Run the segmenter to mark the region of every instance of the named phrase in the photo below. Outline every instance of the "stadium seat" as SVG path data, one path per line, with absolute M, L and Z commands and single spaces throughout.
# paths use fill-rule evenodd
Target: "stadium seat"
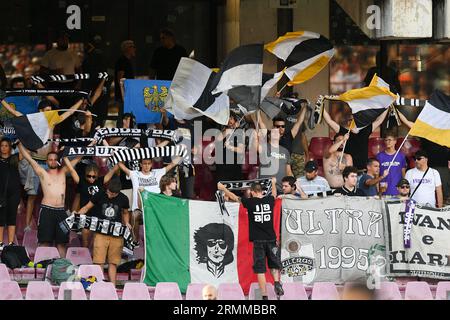
M 251 300 L 256 300 L 256 290 L 259 290 L 259 284 L 257 283 L 252 283 L 250 286 L 248 299 Z M 266 286 L 268 297 L 269 300 L 275 300 L 277 299 L 275 293 L 273 285 L 269 283 L 267 283 Z
M 421 148 L 421 145 L 420 141 L 414 138 L 408 138 L 402 147 L 401 152 L 403 152 L 407 158 L 412 157 L 413 157 L 416 152 Z M 397 140 L 396 149 L 398 149 L 403 141 L 403 138 L 398 138 Z
M 5 281 L 10 281 L 11 279 L 9 274 L 8 269 L 5 264 L 0 264 L 0 282 Z
M 308 300 L 308 296 L 306 292 L 305 288 L 303 284 L 299 282 L 293 282 L 291 283 L 283 283 L 284 295 L 279 299 L 282 300 Z
M 70 301 L 71 300 L 87 300 L 87 297 L 83 286 L 81 282 L 62 282 L 59 288 L 58 296 L 58 300 L 65 300 L 65 291 L 67 290 L 71 291 Z
M 311 156 L 315 158 L 316 159 L 322 159 L 324 155 L 325 150 L 326 150 L 332 145 L 332 141 L 330 138 L 326 137 L 313 137 L 310 142 L 309 149 Z
M 376 300 L 402 300 L 402 297 L 397 283 L 395 282 L 384 281 L 380 283 L 380 288 L 376 290 L 375 297 L 376 295 Z
M 42 261 L 56 258 L 56 259 L 60 258 L 60 256 L 59 252 L 56 247 L 38 247 L 37 246 L 33 262 L 37 263 Z
M 95 276 L 99 282 L 105 280 L 103 271 L 100 265 L 81 265 L 78 269 L 77 274 L 78 276 L 83 278 L 87 278 L 91 276 Z
M 134 249 L 133 255 L 133 259 L 137 260 L 138 259 L 144 259 L 145 257 L 145 248 L 143 240 L 141 240 L 141 245 L 137 248 Z
M 43 281 L 32 281 L 28 282 L 25 299 L 28 300 L 54 300 L 55 298 L 52 288 L 51 284 L 49 282 Z
M 114 284 L 110 282 L 96 282 L 92 285 L 89 299 L 92 300 L 118 300 L 118 297 Z
M 186 295 L 186 300 L 203 300 L 202 294 L 203 286 L 204 288 L 205 284 L 200 284 L 196 283 L 194 284 L 189 284 L 187 288 Z
M 0 301 L 9 300 L 23 300 L 23 298 L 21 290 L 17 282 L 13 281 L 0 281 Z
M 450 292 L 450 281 L 440 281 L 442 282 L 438 282 L 436 290 L 436 300 L 448 300 L 448 292 Z
M 142 278 L 143 269 L 133 269 L 131 270 L 130 279 L 132 281 L 142 281 L 141 276 Z
M 93 264 L 92 258 L 90 252 L 88 248 L 76 247 L 72 248 L 68 248 L 66 254 L 66 259 L 70 260 L 74 265 L 80 265 L 82 264 L 89 265 Z
M 171 282 L 162 282 L 157 284 L 155 289 L 154 300 L 182 300 L 182 296 L 179 288 L 177 283 Z
M 148 288 L 146 284 L 142 283 L 126 283 L 124 287 L 122 296 L 122 300 L 151 300 Z
M 220 300 L 245 300 L 245 297 L 242 288 L 239 283 L 223 283 L 218 286 L 218 295 L 217 299 Z
M 368 142 L 368 154 L 369 158 L 375 158 L 377 154 L 385 150 L 384 140 L 383 138 L 375 137 L 374 138 L 370 138 Z
M 38 230 L 28 230 L 24 233 L 23 240 L 23 245 L 27 251 L 28 255 L 31 260 L 34 260 L 35 253 L 38 246 L 37 231 Z
M 411 281 L 413 282 L 408 282 L 405 289 L 405 300 L 433 300 L 433 298 L 431 290 L 427 282 L 419 281 Z
M 77 233 L 74 232 L 70 232 L 70 235 L 68 247 L 81 247 L 81 242 Z
M 312 291 L 311 300 L 339 300 L 340 298 L 335 284 L 330 282 L 318 282 L 314 283 Z

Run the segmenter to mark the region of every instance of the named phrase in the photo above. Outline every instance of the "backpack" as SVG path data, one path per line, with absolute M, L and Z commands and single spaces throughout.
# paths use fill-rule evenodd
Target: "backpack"
M 53 284 L 57 285 L 61 285 L 63 281 L 64 282 L 69 281 L 69 280 L 75 273 L 75 268 L 74 266 L 69 260 L 65 259 L 56 259 L 51 263 L 52 267 L 50 275 L 50 280 Z
M 21 246 L 5 246 L 1 254 L 1 260 L 8 268 L 13 269 L 28 265 L 30 261 L 30 260 L 27 254 L 25 247 Z
M 141 269 L 143 265 L 144 261 L 141 259 L 137 259 L 139 260 L 134 260 L 126 262 L 117 267 L 117 272 L 120 273 L 127 273 L 131 272 L 132 269 Z

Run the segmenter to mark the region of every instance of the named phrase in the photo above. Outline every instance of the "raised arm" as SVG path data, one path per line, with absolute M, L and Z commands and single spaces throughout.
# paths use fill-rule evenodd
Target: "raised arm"
M 106 184 L 110 181 L 117 171 L 118 169 L 119 171 L 119 164 L 116 164 L 104 177 L 104 184 Z
M 367 186 L 372 186 L 377 184 L 382 180 L 388 176 L 389 172 L 388 170 L 385 170 L 381 176 L 375 178 L 369 179 L 366 180 L 364 184 Z
M 71 162 L 72 161 L 69 161 L 68 157 L 64 157 L 64 161 L 66 165 L 66 166 L 64 169 L 70 173 L 73 179 L 76 184 L 79 184 L 80 179 L 78 174 L 74 168 L 74 167 Z M 78 158 L 80 158 L 79 156 Z
M 60 117 L 60 123 L 62 122 L 72 115 L 75 111 L 79 109 L 83 102 L 83 99 L 80 99 L 77 103 L 70 108 L 71 109 L 63 113 Z
M 301 144 L 303 148 L 305 155 L 305 162 L 309 161 L 310 157 L 309 156 L 309 150 L 308 139 L 305 133 L 303 131 L 301 134 Z
M 304 106 L 303 107 L 297 118 L 297 122 L 296 122 L 291 130 L 292 135 L 295 139 L 304 121 L 307 110 L 307 108 L 308 107 Z
M 123 163 L 124 162 L 119 162 L 118 165 L 121 170 L 129 177 L 131 172 Z
M 415 123 L 409 120 L 397 109 L 397 112 L 401 121 L 410 129 L 411 129 L 414 124 Z
M 102 79 L 102 80 L 97 87 L 93 95 L 90 100 L 91 105 L 94 105 L 96 102 L 100 97 L 102 93 L 103 89 L 106 79 Z
M 22 154 L 23 157 L 29 162 L 36 174 L 40 177 L 42 177 L 46 172 L 31 156 L 29 152 L 22 144 L 23 143 L 19 143 L 18 146 L 19 149 Z
M 166 173 L 168 173 L 170 171 L 177 165 L 181 162 L 182 158 L 183 157 L 178 157 L 174 159 L 170 164 L 165 167 L 164 168 Z
M 349 133 L 348 133 L 344 135 L 344 139 L 335 143 L 334 144 L 330 146 L 328 150 L 325 150 L 324 158 L 328 159 L 332 153 L 337 152 L 342 145 L 349 139 Z
M 228 198 L 232 201 L 237 202 L 241 202 L 239 197 L 232 192 L 227 189 L 223 184 L 219 182 L 217 185 L 218 190 L 223 191 Z
M 271 180 L 272 188 L 272 195 L 275 199 L 277 196 L 277 191 L 276 182 L 276 178 L 274 177 L 273 176 Z
M 5 109 L 16 117 L 19 117 L 23 115 L 23 114 L 11 107 L 5 100 L 1 100 L 1 104 L 5 107 Z
M 324 107 L 323 114 L 323 118 L 330 128 L 337 133 L 338 133 L 340 129 L 340 125 L 333 120 L 325 108 Z
M 388 114 L 389 113 L 389 109 L 387 109 L 372 123 L 373 127 L 372 131 L 374 131 L 379 127 L 380 127 L 383 122 Z

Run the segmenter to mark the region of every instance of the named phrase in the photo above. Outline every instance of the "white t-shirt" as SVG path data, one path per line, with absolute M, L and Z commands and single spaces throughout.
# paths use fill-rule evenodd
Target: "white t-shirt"
M 305 176 L 302 177 L 298 178 L 296 182 L 297 189 L 298 191 L 300 187 L 307 195 L 312 195 L 317 196 L 315 195 L 326 193 L 327 191 L 331 191 L 328 181 L 324 178 L 320 176 L 318 176 L 313 180 L 307 180 Z
M 166 173 L 166 169 L 152 169 L 148 175 L 144 175 L 141 171 L 130 171 L 130 178 L 132 182 L 133 188 L 133 199 L 132 210 L 138 209 L 138 189 L 142 187 L 147 191 L 160 194 L 159 184 L 161 179 Z
M 412 199 L 416 201 L 422 205 L 427 205 L 432 207 L 436 207 L 436 187 L 442 186 L 440 175 L 438 171 L 434 169 L 430 168 L 423 180 L 421 184 L 415 193 Z M 411 193 L 414 192 L 425 172 L 423 171 L 419 171 L 416 167 L 407 171 L 405 178 L 409 181 L 411 189 Z
M 79 67 L 81 63 L 79 58 L 75 52 L 71 50 L 62 51 L 54 48 L 47 52 L 44 56 L 41 61 L 42 66 L 51 70 L 56 70 L 61 69 L 64 75 L 70 75 L 75 73 L 75 69 Z

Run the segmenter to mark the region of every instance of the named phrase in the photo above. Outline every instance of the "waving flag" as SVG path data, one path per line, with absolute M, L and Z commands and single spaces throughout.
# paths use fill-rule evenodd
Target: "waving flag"
M 354 120 L 357 128 L 363 128 L 372 123 L 395 101 L 397 97 L 394 93 L 390 92 L 388 87 L 386 87 L 387 84 L 382 79 L 375 75 L 369 87 L 351 90 L 337 97 L 337 100 L 346 102 L 352 110 Z
M 12 124 L 15 129 L 17 137 L 27 149 L 35 151 L 43 147 L 47 143 L 51 130 L 53 130 L 54 126 L 60 122 L 60 117 L 57 110 L 53 111 L 41 112 L 19 117 L 12 119 Z
M 436 89 L 427 103 L 411 129 L 410 134 L 414 136 L 421 137 L 443 146 L 450 147 L 450 96 L 445 95 L 444 93 Z
M 182 58 L 179 64 L 170 88 L 168 97 L 163 107 L 169 111 L 178 119 L 190 120 L 202 116 L 206 116 L 223 125 L 227 124 L 229 117 L 229 97 L 225 94 L 220 94 L 214 95 L 211 93 L 214 88 L 212 82 L 215 75 L 212 70 L 197 61 L 187 58 Z
M 226 93 L 231 89 L 242 86 L 249 87 L 253 87 L 255 86 L 259 88 L 262 86 L 263 62 L 263 44 L 252 44 L 241 46 L 235 49 L 227 56 L 218 73 L 214 75 L 212 86 L 213 86 L 213 94 Z
M 189 283 L 207 283 L 217 286 L 221 283 L 240 283 L 245 293 L 248 292 L 251 282 L 257 282 L 257 278 L 252 269 L 253 259 L 253 247 L 249 240 L 247 211 L 237 203 L 225 203 L 229 215 L 222 215 L 217 202 L 193 201 L 144 192 L 142 196 L 144 207 L 145 257 L 145 269 L 143 282 L 154 287 L 158 282 L 177 282 L 184 293 Z M 281 201 L 277 200 L 274 212 L 274 229 L 279 239 Z M 266 274 L 268 281 L 273 282 L 269 270 Z
M 284 61 L 286 68 L 285 73 L 291 81 L 287 83 L 290 86 L 300 84 L 311 79 L 323 69 L 329 62 L 334 55 L 335 51 L 331 42 L 320 34 L 308 31 L 299 31 L 295 32 L 289 32 L 275 41 L 266 45 L 265 49 Z

